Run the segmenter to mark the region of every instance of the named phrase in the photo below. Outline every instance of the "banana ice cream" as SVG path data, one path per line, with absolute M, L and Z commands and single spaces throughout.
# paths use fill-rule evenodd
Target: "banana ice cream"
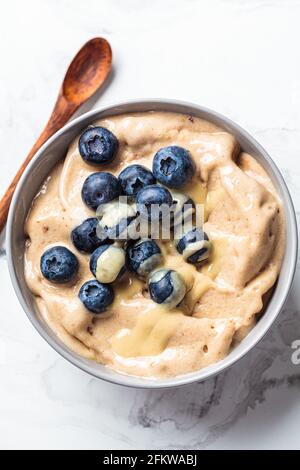
M 258 316 L 263 310 L 278 276 L 285 248 L 284 214 L 281 201 L 269 177 L 256 159 L 242 151 L 234 137 L 211 123 L 188 115 L 163 112 L 149 112 L 116 116 L 92 124 L 111 132 L 77 139 L 71 144 L 65 159 L 54 168 L 32 203 L 25 227 L 27 238 L 25 257 L 25 271 L 27 283 L 35 298 L 40 314 L 62 341 L 79 354 L 125 374 L 154 378 L 170 377 L 194 371 L 219 361 L 255 326 Z M 106 223 L 108 244 L 96 246 L 90 237 L 85 244 L 80 245 L 88 227 L 90 231 L 96 216 L 96 207 L 103 197 L 112 199 L 121 194 L 127 194 L 136 202 L 158 198 L 169 203 L 169 197 L 188 200 L 204 207 L 203 240 L 191 240 L 186 236 L 178 245 L 172 238 L 151 240 L 141 245 L 137 242 L 138 255 L 131 247 L 112 240 Z M 134 165 L 143 166 L 140 178 L 133 179 Z M 134 257 L 142 254 L 151 257 L 137 266 Z M 97 162 L 99 147 L 102 152 L 101 163 Z M 182 167 L 175 175 L 175 168 L 178 161 Z M 153 163 L 155 155 L 157 166 Z M 107 220 L 111 218 L 108 210 Z

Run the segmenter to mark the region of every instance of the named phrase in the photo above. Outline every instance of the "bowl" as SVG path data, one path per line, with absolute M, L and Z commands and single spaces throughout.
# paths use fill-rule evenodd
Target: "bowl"
M 108 106 L 97 110 L 93 110 L 71 121 L 47 141 L 36 154 L 24 173 L 16 189 L 10 209 L 7 225 L 7 249 L 9 270 L 14 289 L 25 312 L 34 326 L 44 339 L 61 355 L 70 362 L 91 375 L 121 385 L 142 388 L 165 388 L 176 387 L 191 383 L 205 380 L 231 366 L 253 348 L 263 337 L 269 329 L 280 312 L 287 297 L 291 286 L 295 270 L 297 257 L 297 230 L 295 212 L 289 192 L 282 176 L 272 159 L 259 143 L 236 123 L 216 112 L 199 105 L 172 100 L 162 100 L 130 101 Z M 65 156 L 70 142 L 88 125 L 99 119 L 114 115 L 133 112 L 142 112 L 151 110 L 175 112 L 189 114 L 203 118 L 216 124 L 235 136 L 241 147 L 244 151 L 254 156 L 267 172 L 280 196 L 284 207 L 286 223 L 286 249 L 280 273 L 271 298 L 264 313 L 256 325 L 244 339 L 222 360 L 198 371 L 175 377 L 163 379 L 149 379 L 121 374 L 105 366 L 84 358 L 74 352 L 65 345 L 48 326 L 39 313 L 35 304 L 34 297 L 26 285 L 24 274 L 24 247 L 25 243 L 24 224 L 33 199 L 37 193 L 42 183 L 49 174 L 56 163 Z

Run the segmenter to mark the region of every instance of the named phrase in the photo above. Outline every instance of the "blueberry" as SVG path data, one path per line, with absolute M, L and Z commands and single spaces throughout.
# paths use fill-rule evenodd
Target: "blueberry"
M 95 165 L 110 163 L 115 157 L 117 153 L 118 147 L 118 141 L 116 137 L 113 133 L 106 129 L 102 127 L 90 127 L 84 131 L 80 137 L 79 142 L 79 152 L 82 158 L 88 163 Z
M 192 179 L 195 173 L 195 164 L 188 150 L 178 146 L 170 146 L 160 149 L 155 155 L 153 161 L 153 173 L 158 182 L 172 188 L 177 188 L 186 184 Z
M 164 269 L 160 269 L 153 272 L 150 276 L 148 284 L 149 288 L 150 296 L 153 301 L 166 307 L 172 309 L 180 303 L 184 297 L 186 292 L 186 288 L 184 280 L 180 274 L 173 270 Z
M 125 251 L 120 247 L 109 244 L 105 244 L 96 249 L 92 255 L 90 259 L 90 270 L 100 283 L 111 283 L 121 276 L 125 271 Z
M 114 299 L 114 292 L 111 286 L 106 284 L 102 284 L 95 280 L 91 280 L 84 283 L 79 292 L 79 297 L 81 301 L 87 309 L 93 313 L 98 314 L 106 310 L 108 306 L 112 304 Z
M 162 260 L 162 256 L 160 248 L 154 240 L 146 239 L 142 239 L 133 245 L 128 247 L 126 253 L 126 267 L 131 271 L 135 273 L 140 276 L 145 277 L 154 269 L 158 267 Z
M 41 258 L 40 265 L 41 271 L 44 277 L 48 280 L 52 282 L 60 284 L 68 282 L 72 280 L 75 276 L 78 270 L 78 261 L 76 257 L 70 250 L 63 246 L 55 246 L 45 251 Z
M 131 232 L 134 237 L 135 226 L 134 222 L 137 216 L 135 206 L 127 204 L 127 202 L 123 202 L 123 198 L 121 196 L 119 199 L 110 202 L 102 206 L 100 206 L 97 212 L 97 216 L 99 220 L 98 231 L 97 230 L 98 235 L 101 239 L 120 240 L 126 240 L 131 237 Z
M 91 209 L 96 210 L 99 205 L 107 203 L 118 197 L 120 195 L 121 191 L 120 183 L 116 177 L 110 173 L 106 172 L 98 172 L 92 174 L 88 176 L 83 185 L 82 190 L 82 198 L 84 203 Z
M 135 197 L 138 191 L 144 187 L 150 185 L 155 184 L 156 181 L 151 171 L 142 165 L 135 164 L 127 167 L 119 174 L 119 180 L 123 191 L 127 196 L 131 197 Z
M 161 220 L 164 215 L 167 216 L 170 214 L 169 210 L 172 205 L 173 201 L 171 194 L 168 189 L 158 185 L 152 185 L 142 188 L 137 194 L 136 199 L 137 205 L 137 209 L 141 216 L 142 217 L 149 220 Z
M 208 237 L 206 233 L 199 228 L 194 228 L 186 233 L 179 241 L 177 244 L 177 251 L 182 254 L 186 261 L 190 263 L 198 263 L 208 258 L 210 253 L 211 248 L 211 244 Z
M 78 250 L 87 253 L 91 253 L 99 246 L 104 242 L 97 236 L 97 232 L 98 220 L 97 218 L 88 218 L 80 225 L 74 228 L 71 234 L 71 238 L 74 245 Z

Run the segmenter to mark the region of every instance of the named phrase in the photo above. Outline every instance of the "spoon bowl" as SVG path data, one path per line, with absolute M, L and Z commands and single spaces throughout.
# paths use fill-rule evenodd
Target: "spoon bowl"
M 83 48 L 81 48 L 72 61 L 65 76 L 62 87 L 62 93 L 66 100 L 72 103 L 79 105 L 91 97 L 94 93 L 103 83 L 106 79 L 111 69 L 112 59 L 112 51 L 109 43 L 103 38 L 94 38 L 87 42 Z

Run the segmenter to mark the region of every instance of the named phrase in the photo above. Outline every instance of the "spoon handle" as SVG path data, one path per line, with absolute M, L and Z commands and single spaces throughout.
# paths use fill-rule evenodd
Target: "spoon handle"
M 58 130 L 65 124 L 78 108 L 74 103 L 68 102 L 60 92 L 58 98 L 48 122 L 27 156 L 6 191 L 0 202 L 0 234 L 5 226 L 12 198 L 17 184 L 30 161 L 43 144 Z

